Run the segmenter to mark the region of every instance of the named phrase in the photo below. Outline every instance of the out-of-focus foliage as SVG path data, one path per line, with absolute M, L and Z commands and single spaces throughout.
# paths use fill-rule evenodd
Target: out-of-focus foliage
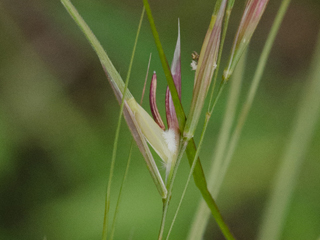
M 0 239 L 51 239 L 100 239 L 103 219 L 104 201 L 108 170 L 119 107 L 94 52 L 59 1 L 37 1 L 3 0 L 0 4 L 0 214 Z M 317 34 L 320 29 L 320 1 L 296 1 L 292 2 L 275 44 L 255 102 L 244 130 L 230 170 L 226 178 L 218 203 L 237 239 L 254 239 L 270 184 L 287 139 L 295 112 L 307 74 Z M 192 94 L 193 74 L 190 69 L 191 51 L 199 51 L 214 7 L 214 1 L 150 1 L 160 36 L 168 58 L 172 59 L 176 37 L 178 16 L 181 22 L 182 62 L 182 103 L 185 109 L 189 108 Z M 73 2 L 99 39 L 122 76 L 126 75 L 143 1 L 88 1 L 80 0 Z M 155 239 L 158 232 L 162 205 L 139 151 L 135 149 L 127 183 L 125 187 L 115 239 Z M 319 236 L 320 214 L 319 156 L 320 134 L 319 125 L 300 173 L 297 186 L 290 208 L 283 239 L 315 239 Z M 156 70 L 158 77 L 158 101 L 164 101 L 166 82 L 147 21 L 144 21 L 133 68 L 130 89 L 138 99 L 141 93 L 149 56 L 152 51 L 151 71 Z M 259 55 L 279 3 L 271 0 L 253 38 L 249 51 L 243 97 L 250 82 Z M 172 233 L 172 239 L 184 239 L 200 196 L 198 190 L 191 184 Z M 205 169 L 209 165 L 225 104 L 227 88 L 214 113 L 201 155 Z M 127 127 L 123 124 L 114 180 L 112 200 L 114 204 L 124 170 L 131 137 Z M 244 6 L 244 1 L 236 1 L 226 42 L 225 53 L 228 53 Z M 176 204 L 189 169 L 185 160 L 180 168 L 174 191 L 172 206 Z M 211 222 L 206 233 L 208 240 L 219 233 Z M 227 57 L 221 63 L 226 64 Z M 143 105 L 148 108 L 146 100 Z

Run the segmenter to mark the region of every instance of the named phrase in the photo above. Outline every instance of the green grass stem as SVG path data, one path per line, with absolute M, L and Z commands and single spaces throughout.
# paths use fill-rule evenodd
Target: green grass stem
M 119 210 L 120 203 L 121 201 L 122 193 L 124 185 L 125 182 L 128 174 L 131 161 L 132 152 L 133 146 L 134 141 L 132 139 L 130 146 L 130 148 L 127 162 L 125 171 L 121 184 L 117 201 L 114 215 L 112 223 L 111 231 L 110 236 L 110 240 L 114 240 L 113 239 L 115 233 L 117 218 Z
M 146 86 L 148 79 L 148 75 L 150 67 L 151 60 L 152 56 L 152 53 L 150 53 L 148 64 L 147 69 L 147 71 L 144 83 L 142 92 L 140 101 L 140 105 L 142 105 L 143 100 L 145 92 Z
M 168 240 L 172 229 L 180 208 L 186 192 L 189 183 L 193 174 L 196 164 L 201 148 L 207 128 L 211 115 L 211 113 L 207 112 L 204 124 L 200 138 L 199 145 L 194 158 L 193 163 L 190 170 L 185 186 L 181 197 L 177 208 L 173 219 L 166 239 Z M 222 217 L 222 216 L 214 200 L 212 199 L 213 202 L 210 205 L 211 212 L 213 215 L 217 223 L 223 234 L 226 239 L 231 240 L 235 239 L 232 234 L 229 228 L 226 224 Z M 222 82 L 222 85 L 220 85 L 219 91 L 217 96 L 213 103 L 213 105 L 212 111 L 225 85 L 225 82 Z
M 167 186 L 168 194 L 166 199 L 164 199 L 163 204 L 163 211 L 160 228 L 159 233 L 158 240 L 162 240 L 164 232 L 165 224 L 166 219 L 169 205 L 169 203 L 171 199 L 173 186 L 174 182 L 177 172 L 179 166 L 182 158 L 186 149 L 188 143 L 189 142 L 184 139 L 181 139 L 180 147 L 176 162 L 176 163 L 173 170 L 172 177 L 168 179 Z
M 224 116 L 222 125 L 219 133 L 217 145 L 214 152 L 212 165 L 210 169 L 208 183 L 210 189 L 212 189 L 213 185 L 215 182 L 222 164 L 224 154 L 227 147 L 232 127 L 234 120 L 242 82 L 243 75 L 245 64 L 246 54 L 244 54 L 235 70 L 234 74 L 231 80 L 231 86 L 230 91 L 228 97 L 226 109 Z M 205 231 L 205 228 L 210 215 L 210 212 L 204 200 L 201 200 L 192 223 L 192 226 L 188 236 L 188 240 L 195 239 L 201 239 Z
M 320 115 L 320 32 L 316 51 L 309 79 L 301 96 L 302 98 L 293 125 L 287 146 L 285 150 L 278 170 L 275 179 L 271 193 L 270 198 L 267 203 L 266 211 L 264 215 L 258 239 L 261 240 L 279 240 L 285 223 L 285 219 L 288 211 L 291 198 L 293 194 L 294 190 L 302 164 L 315 131 L 314 131 Z
M 113 220 L 112 225 L 110 237 L 110 240 L 112 240 L 114 236 L 116 224 L 117 216 L 119 210 L 120 200 L 121 202 L 122 191 L 128 174 L 129 168 L 131 161 L 132 152 L 133 146 L 134 141 L 132 139 L 130 146 L 129 154 L 125 171 L 120 188 L 116 206 Z M 148 62 L 147 71 L 145 79 L 141 96 L 140 105 L 142 105 L 143 100 L 145 92 L 147 80 L 148 80 L 148 76 L 151 60 L 151 58 L 152 54 L 150 54 L 149 60 Z
M 125 99 L 126 98 L 122 98 L 119 115 L 115 138 L 114 140 L 114 144 L 111 163 L 110 166 L 109 180 L 108 181 L 106 197 L 105 204 L 105 210 L 103 227 L 102 240 L 106 240 L 107 239 L 108 227 L 108 216 L 110 204 L 111 187 L 114 168 L 118 144 L 120 130 Z M 123 97 L 124 95 L 125 97 L 128 86 L 132 67 L 138 39 L 139 35 L 145 10 L 145 8 L 143 8 L 135 40 L 131 58 L 127 75 L 125 83 L 125 89 L 124 87 Z
M 207 111 L 212 113 L 213 111 L 213 107 L 212 105 L 215 87 L 217 80 L 219 72 L 219 70 L 223 48 L 225 40 L 228 27 L 229 21 L 233 7 L 235 1 L 233 0 L 232 1 L 228 1 L 224 18 L 221 40 L 220 45 L 217 62 L 217 66 L 215 70 L 212 87 L 210 97 L 208 108 L 208 110 Z

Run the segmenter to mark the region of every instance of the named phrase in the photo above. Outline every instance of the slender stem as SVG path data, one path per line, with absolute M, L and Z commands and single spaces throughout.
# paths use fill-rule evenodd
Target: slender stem
M 123 97 L 121 102 L 117 128 L 115 137 L 111 163 L 110 166 L 110 170 L 108 183 L 107 188 L 105 204 L 104 219 L 102 236 L 102 240 L 106 240 L 107 239 L 108 231 L 108 216 L 110 205 L 110 201 L 111 187 L 114 169 L 115 162 L 117 151 L 119 136 L 122 118 L 123 110 L 124 108 L 125 98 Z M 123 91 L 123 96 L 125 96 L 127 91 L 133 62 L 134 57 L 138 39 L 139 35 L 145 10 L 144 6 L 142 12 L 140 19 L 138 30 L 136 36 L 133 50 L 126 79 L 125 84 L 124 93 Z
M 163 206 L 163 212 L 162 217 L 159 234 L 158 240 L 162 240 L 165 224 L 165 222 L 170 201 L 172 193 L 173 185 L 177 172 L 178 168 L 184 153 L 188 144 L 189 140 L 187 139 L 181 139 L 180 147 L 178 157 L 177 155 L 177 160 L 175 164 L 172 176 L 169 180 L 168 178 L 167 188 L 168 192 L 167 197 L 168 198 L 164 199 Z
M 227 82 L 224 80 L 223 79 L 220 83 L 220 84 L 217 95 L 216 96 L 213 102 L 212 107 L 209 112 L 206 113 L 209 113 L 210 115 L 212 114 L 217 102 L 218 101 L 225 86 Z
M 148 64 L 147 69 L 146 75 L 144 83 L 142 92 L 140 101 L 140 105 L 142 105 L 143 100 L 145 92 L 147 80 L 148 80 L 148 75 L 151 61 L 152 53 L 150 53 Z
M 213 81 L 213 85 L 211 91 L 209 103 L 208 108 L 208 112 L 212 112 L 212 110 L 209 110 L 213 107 L 211 106 L 213 99 L 215 87 L 217 80 L 221 59 L 222 54 L 223 50 L 224 43 L 226 36 L 229 21 L 233 6 L 234 2 L 234 0 L 229 0 L 228 3 L 224 19 L 221 41 L 218 56 L 217 63 L 217 67 L 215 70 L 215 72 Z
M 192 165 L 189 173 L 188 178 L 177 208 L 172 222 L 166 239 L 168 239 L 179 211 L 189 183 L 194 171 L 200 151 L 203 141 L 212 112 L 222 92 L 225 85 L 225 81 L 222 81 L 219 88 L 218 93 L 213 103 L 213 107 L 211 112 L 207 112 L 204 124 L 202 131 L 198 148 L 194 157 Z M 221 214 L 217 206 L 214 201 L 214 203 L 212 209 L 212 213 L 217 223 L 226 239 L 230 240 L 234 239 L 234 238 L 224 220 L 223 219 Z M 184 141 L 185 147 L 188 143 L 188 139 L 187 138 L 185 142 Z
M 212 159 L 214 160 L 210 169 L 209 177 L 208 181 L 209 189 L 211 189 L 217 178 L 219 174 L 222 163 L 223 158 L 228 142 L 236 110 L 238 99 L 240 92 L 241 85 L 243 73 L 245 66 L 245 62 L 246 54 L 244 54 L 235 70 L 234 75 L 231 81 L 231 86 L 230 91 L 228 97 L 227 105 L 223 121 L 220 132 L 218 138 L 218 142 L 216 147 L 214 151 L 214 155 Z M 206 204 L 202 198 L 197 210 L 188 236 L 188 240 L 195 239 L 201 239 L 204 233 L 206 225 L 210 215 L 210 212 Z
M 117 216 L 119 209 L 123 187 L 126 180 L 127 174 L 128 176 L 129 167 L 131 162 L 131 158 L 134 140 L 132 140 L 130 146 L 129 154 L 125 171 L 122 182 L 120 187 L 119 194 L 117 202 L 114 216 L 112 224 L 110 239 L 111 240 L 112 240 L 115 232 L 115 228 L 116 224 Z M 149 69 L 151 61 L 151 58 L 152 54 L 150 53 L 147 69 L 146 75 L 144 83 L 140 101 L 140 104 L 141 106 L 143 101 L 146 85 L 148 77 Z
M 258 239 L 261 240 L 275 240 L 279 239 L 284 225 L 289 206 L 302 164 L 315 131 L 320 114 L 320 34 L 319 32 L 318 44 L 310 76 L 304 91 L 302 94 L 302 98 L 291 132 L 288 144 L 283 155 L 281 164 L 275 177 L 273 187 L 263 220 Z
M 112 223 L 110 238 L 110 240 L 113 240 L 114 235 L 116 227 L 116 223 L 119 210 L 120 203 L 122 194 L 122 192 L 124 185 L 125 182 L 128 174 L 131 161 L 131 158 L 133 146 L 133 141 L 132 139 L 130 146 L 129 154 L 125 171 L 120 188 L 117 202 L 115 210 L 114 217 Z
M 181 141 L 179 152 L 175 166 L 173 171 L 172 178 L 169 179 L 167 185 L 168 193 L 167 197 L 164 201 L 163 212 L 158 240 L 162 240 L 165 225 L 165 221 L 172 192 L 173 185 L 178 168 L 182 158 L 190 139 L 182 138 Z M 213 199 L 213 203 L 211 207 L 212 213 L 226 239 L 234 239 L 228 227 L 225 223 L 222 217 L 218 208 Z M 225 84 L 225 81 L 222 81 L 220 85 L 218 93 L 214 101 L 212 111 L 220 96 Z M 193 169 L 191 166 L 190 174 L 193 174 L 194 169 L 196 165 L 199 153 L 197 150 L 192 163 Z M 207 125 L 211 115 L 211 113 L 207 113 L 203 132 L 202 137 L 204 137 Z M 188 180 L 185 189 L 189 182 Z M 184 196 L 183 193 L 182 200 Z M 177 210 L 179 210 L 179 206 L 178 208 Z
M 196 165 L 197 159 L 199 155 L 202 144 L 205 134 L 209 121 L 209 120 L 211 116 L 209 112 L 208 114 L 207 112 L 205 121 L 201 135 L 199 145 L 195 156 L 194 161 L 191 167 L 186 184 L 181 197 L 180 200 L 179 204 L 175 213 L 174 218 L 170 227 L 166 240 L 168 240 L 180 208 L 187 189 L 189 183 L 195 167 Z M 226 239 L 231 240 L 235 239 L 229 229 L 222 217 L 222 216 L 218 208 L 214 208 L 215 215 L 214 213 L 214 215 L 215 219 L 221 230 Z
M 204 136 L 204 131 L 205 133 L 209 120 L 210 116 L 208 113 L 206 116 L 204 126 L 201 135 L 198 148 L 197 149 L 193 162 L 191 166 L 187 181 L 181 197 L 177 208 L 173 219 L 169 230 L 167 235 L 166 240 L 168 240 L 173 227 L 175 221 L 182 203 L 182 201 L 184 197 L 189 183 L 195 167 L 197 162 L 200 151 Z

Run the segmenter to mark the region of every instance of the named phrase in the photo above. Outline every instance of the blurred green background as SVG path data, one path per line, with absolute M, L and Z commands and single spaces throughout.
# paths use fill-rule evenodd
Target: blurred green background
M 43 239 L 45 235 L 48 240 L 101 239 L 105 193 L 119 108 L 97 58 L 91 47 L 59 1 L 41 0 L 0 0 L 0 218 L 0 239 Z M 238 239 L 254 239 L 274 174 L 286 145 L 295 114 L 308 73 L 320 25 L 320 2 L 316 0 L 297 1 L 293 0 L 282 25 L 274 46 L 255 101 L 244 129 L 230 169 L 217 202 L 230 227 Z M 182 59 L 182 101 L 184 108 L 188 110 L 191 100 L 194 74 L 190 69 L 191 51 L 199 51 L 216 1 L 168 0 L 150 0 L 158 30 L 167 56 L 171 62 L 177 35 L 177 18 L 181 23 Z M 73 2 L 103 45 L 120 74 L 125 78 L 142 7 L 142 1 L 122 0 L 74 0 Z M 125 187 L 117 225 L 116 239 L 156 239 L 161 217 L 162 203 L 140 153 L 135 146 L 131 167 Z M 319 122 L 301 170 L 291 204 L 282 239 L 316 239 L 320 234 L 320 160 L 320 126 Z M 158 104 L 164 117 L 164 99 L 166 84 L 148 23 L 145 17 L 138 45 L 129 87 L 136 99 L 140 98 L 150 53 L 152 52 L 151 71 L 156 70 L 158 75 Z M 271 0 L 250 45 L 241 103 L 249 87 L 258 58 L 280 3 Z M 172 239 L 185 239 L 200 197 L 197 188 L 191 183 L 172 234 Z M 221 123 L 228 91 L 227 87 L 214 112 L 201 154 L 204 169 L 208 170 Z M 131 137 L 127 127 L 123 123 L 112 191 L 112 210 L 114 205 L 126 163 Z M 245 1 L 236 1 L 228 33 L 222 66 L 225 65 Z M 187 161 L 182 161 L 174 191 L 171 210 L 173 210 L 182 191 L 189 169 Z M 210 220 L 205 239 L 222 239 L 214 221 Z M 143 106 L 149 110 L 147 95 Z

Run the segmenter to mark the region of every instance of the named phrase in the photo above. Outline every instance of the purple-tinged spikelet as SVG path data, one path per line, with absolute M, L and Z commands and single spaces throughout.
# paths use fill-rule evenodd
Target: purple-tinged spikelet
M 267 4 L 269 0 L 248 0 L 236 35 L 234 41 L 230 57 L 228 66 L 223 75 L 224 79 L 228 80 L 233 72 L 235 67 L 239 60 L 242 54 L 246 48 L 259 22 L 263 14 Z

